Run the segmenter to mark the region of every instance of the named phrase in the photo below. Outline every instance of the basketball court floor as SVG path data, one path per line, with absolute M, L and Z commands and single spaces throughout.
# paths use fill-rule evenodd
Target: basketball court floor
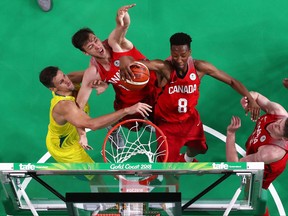
M 150 59 L 164 59 L 169 56 L 169 37 L 176 32 L 184 32 L 192 35 L 192 56 L 196 59 L 201 59 L 209 61 L 217 67 L 239 80 L 250 90 L 258 91 L 273 100 L 288 108 L 287 96 L 288 92 L 282 85 L 282 79 L 288 76 L 288 38 L 287 1 L 280 0 L 272 4 L 268 1 L 254 0 L 231 1 L 223 0 L 192 1 L 188 0 L 169 1 L 159 0 L 155 1 L 125 0 L 118 1 L 108 0 L 53 0 L 53 9 L 49 12 L 43 12 L 38 6 L 36 0 L 1 0 L 0 5 L 0 18 L 1 22 L 0 39 L 1 52 L 0 57 L 1 79 L 1 137 L 0 163 L 20 163 L 55 162 L 52 158 L 48 157 L 45 143 L 51 94 L 38 80 L 39 73 L 44 67 L 52 65 L 58 66 L 66 73 L 79 70 L 84 70 L 88 65 L 90 58 L 74 48 L 71 42 L 72 35 L 79 29 L 83 27 L 90 27 L 100 39 L 106 39 L 111 31 L 115 26 L 115 17 L 116 11 L 120 6 L 133 3 L 138 4 L 129 11 L 131 23 L 127 36 L 134 44 L 140 50 Z M 206 127 L 206 133 L 209 149 L 207 153 L 196 158 L 202 162 L 225 162 L 225 137 L 226 129 L 232 115 L 238 115 L 242 121 L 242 126 L 237 135 L 237 144 L 243 148 L 247 138 L 254 127 L 254 123 L 245 114 L 239 104 L 240 95 L 228 86 L 209 77 L 203 77 L 200 88 L 200 97 L 197 108 Z M 287 215 L 288 209 L 287 179 L 288 175 L 287 169 L 273 184 L 268 193 L 268 205 L 271 215 Z M 95 117 L 113 111 L 114 92 L 111 86 L 106 92 L 98 96 L 94 92 L 89 101 L 91 109 L 91 116 Z M 95 161 L 103 161 L 100 152 L 106 133 L 105 129 L 87 133 L 89 142 L 95 149 L 89 153 Z M 193 190 L 198 187 L 187 182 L 182 185 L 187 190 Z M 3 205 L 0 205 L 0 215 L 6 215 Z M 229 193 L 223 190 L 223 195 L 229 197 Z M 205 177 L 200 180 L 206 182 Z

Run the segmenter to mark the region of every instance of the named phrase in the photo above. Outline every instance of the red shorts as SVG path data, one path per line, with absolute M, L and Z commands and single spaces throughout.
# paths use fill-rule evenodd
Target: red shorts
M 155 101 L 153 96 L 147 96 L 147 97 L 143 99 L 140 101 L 139 102 L 145 103 L 152 106 L 152 113 L 149 113 L 148 119 L 153 122 L 153 108 Z M 115 100 L 114 103 L 114 108 L 116 111 L 121 109 L 124 108 L 129 107 L 135 104 L 126 103 L 123 101 L 119 101 Z M 127 115 L 118 121 L 120 122 L 129 119 L 143 119 L 143 117 L 140 113 L 136 113 L 132 115 Z M 132 122 L 130 125 L 126 124 L 125 126 L 127 126 L 129 128 L 135 125 Z
M 187 146 L 202 154 L 206 153 L 208 147 L 206 143 L 206 139 L 204 133 L 203 125 L 200 118 L 198 111 L 195 111 L 193 115 L 186 120 L 181 122 L 176 122 L 170 123 L 162 121 L 157 126 L 162 130 L 166 137 L 168 142 L 168 158 L 167 162 L 180 162 L 180 151 L 183 146 Z M 158 158 L 158 162 L 162 162 L 163 158 Z M 157 138 L 160 135 L 156 132 Z

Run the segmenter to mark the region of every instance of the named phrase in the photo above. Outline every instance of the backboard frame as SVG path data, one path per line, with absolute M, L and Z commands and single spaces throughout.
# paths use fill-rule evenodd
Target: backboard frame
M 198 163 L 131 163 L 127 164 L 95 163 L 74 164 L 44 163 L 4 163 L 0 164 L 0 173 L 2 186 L 10 200 L 14 200 L 14 204 L 19 205 L 19 199 L 21 196 L 18 191 L 21 184 L 17 186 L 17 179 L 30 177 L 34 179 L 58 197 L 59 197 L 60 201 L 51 200 L 51 205 L 54 210 L 57 209 L 62 210 L 66 209 L 66 197 L 57 192 L 54 188 L 41 179 L 39 176 L 44 175 L 129 175 L 135 176 L 156 175 L 174 175 L 176 172 L 178 175 L 187 174 L 192 175 L 215 174 L 223 174 L 223 177 L 216 181 L 206 189 L 208 191 L 219 184 L 231 175 L 247 174 L 252 176 L 252 182 L 253 186 L 249 195 L 250 205 L 242 206 L 237 204 L 232 208 L 243 210 L 255 210 L 258 201 L 261 197 L 264 163 L 247 162 L 239 162 L 235 163 L 227 162 L 202 162 Z M 206 209 L 223 209 L 229 204 L 225 203 L 217 205 L 214 202 L 210 207 L 206 204 L 197 203 L 198 196 L 202 195 L 200 194 L 188 201 L 182 202 L 182 211 L 194 211 L 205 208 Z M 37 200 L 30 200 L 36 211 L 45 211 L 49 210 L 38 204 L 37 205 Z M 26 202 L 17 207 L 23 210 L 27 210 L 31 209 Z

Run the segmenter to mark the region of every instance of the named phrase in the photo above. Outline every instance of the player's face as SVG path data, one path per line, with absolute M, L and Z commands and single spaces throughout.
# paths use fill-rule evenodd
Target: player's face
M 75 87 L 74 86 L 74 85 L 66 74 L 65 75 L 62 71 L 58 70 L 57 74 L 53 79 L 54 87 L 55 85 L 54 90 L 56 92 L 62 92 L 64 93 L 73 91 Z
M 278 121 L 274 122 L 267 126 L 267 128 L 271 134 L 272 135 L 277 138 L 282 138 L 284 134 L 284 130 L 285 126 L 286 118 L 282 118 L 284 119 L 276 120 Z
M 106 56 L 106 52 L 105 48 L 102 43 L 100 39 L 93 34 L 89 34 L 89 38 L 87 42 L 83 45 L 83 49 L 85 50 L 85 54 L 87 54 L 97 58 L 105 58 Z
M 177 67 L 179 69 L 183 71 L 185 71 L 188 69 L 188 65 L 187 63 L 189 58 L 191 54 L 191 50 L 189 49 L 188 45 L 172 45 L 171 48 L 171 54 L 173 65 Z

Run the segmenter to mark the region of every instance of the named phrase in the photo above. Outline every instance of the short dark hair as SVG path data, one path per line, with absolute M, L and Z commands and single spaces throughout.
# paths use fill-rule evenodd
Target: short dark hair
M 178 33 L 176 33 L 170 37 L 170 48 L 173 45 L 188 45 L 188 46 L 190 50 L 190 43 L 192 42 L 192 38 L 187 34 L 182 32 Z
M 93 31 L 89 28 L 83 28 L 79 30 L 73 35 L 72 40 L 72 44 L 73 44 L 75 48 L 77 48 L 82 51 L 86 51 L 83 48 L 84 44 L 88 41 L 89 37 L 89 34 L 91 34 L 95 35 Z
M 286 138 L 288 138 L 288 118 L 286 118 L 284 129 L 284 134 L 282 135 Z
M 49 66 L 45 68 L 40 72 L 39 78 L 40 82 L 46 87 L 48 88 L 53 87 L 55 87 L 54 83 L 52 82 L 53 78 L 57 75 L 57 70 L 58 72 L 59 68 L 54 66 Z

